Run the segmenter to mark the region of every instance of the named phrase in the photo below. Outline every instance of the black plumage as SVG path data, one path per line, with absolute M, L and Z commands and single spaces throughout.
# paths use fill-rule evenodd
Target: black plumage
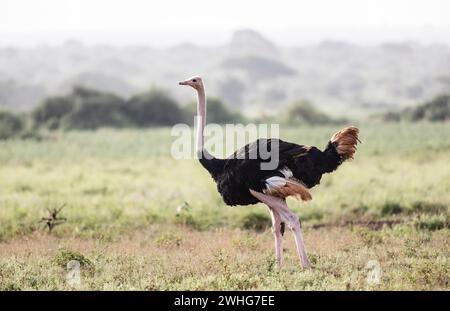
M 322 175 L 333 171 L 346 159 L 339 154 L 336 146 L 338 142 L 334 142 L 330 141 L 323 152 L 315 147 L 295 144 L 278 139 L 259 139 L 238 150 L 226 159 L 216 159 L 204 150 L 200 162 L 203 166 L 211 175 L 217 185 L 217 188 L 225 203 L 229 205 L 246 205 L 255 204 L 260 201 L 250 194 L 249 188 L 262 193 L 266 187 L 266 180 L 271 177 L 275 176 L 284 177 L 282 170 L 287 168 L 291 171 L 295 179 L 308 188 L 311 188 L 320 183 Z M 261 170 L 261 163 L 271 161 L 264 155 L 271 154 L 273 144 L 275 147 L 278 143 L 278 164 L 275 169 L 267 170 Z

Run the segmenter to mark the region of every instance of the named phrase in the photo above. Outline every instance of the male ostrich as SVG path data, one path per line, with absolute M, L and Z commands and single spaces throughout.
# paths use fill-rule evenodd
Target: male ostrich
M 181 85 L 188 85 L 195 89 L 198 95 L 197 113 L 198 117 L 197 146 L 197 154 L 202 165 L 212 176 L 225 203 L 229 205 L 249 205 L 261 202 L 267 205 L 271 214 L 275 244 L 276 262 L 281 267 L 283 259 L 282 239 L 284 232 L 284 222 L 287 222 L 294 235 L 297 250 L 301 263 L 304 268 L 310 267 L 301 231 L 299 218 L 287 207 L 286 198 L 292 196 L 305 201 L 311 200 L 311 195 L 308 189 L 320 183 L 322 174 L 333 172 L 343 162 L 348 159 L 352 159 L 356 149 L 359 130 L 355 127 L 347 127 L 334 134 L 323 151 L 315 147 L 295 144 L 276 139 L 260 139 L 243 147 L 226 159 L 216 159 L 204 149 L 204 132 L 206 113 L 206 104 L 205 89 L 201 77 L 195 76 L 179 83 Z M 261 149 L 270 150 L 272 146 L 278 149 L 278 165 L 273 169 L 264 169 L 260 165 L 271 160 L 260 155 Z

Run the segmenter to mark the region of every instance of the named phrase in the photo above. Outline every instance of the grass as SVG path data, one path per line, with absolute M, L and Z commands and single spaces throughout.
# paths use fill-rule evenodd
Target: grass
M 227 207 L 221 200 L 210 177 L 195 160 L 175 160 L 170 157 L 171 138 L 169 129 L 133 130 L 101 130 L 93 132 L 57 132 L 48 134 L 42 141 L 12 140 L 0 142 L 0 285 L 0 289 L 72 289 L 65 279 L 67 261 L 81 259 L 82 289 L 148 290 L 157 289 L 368 289 L 449 289 L 449 262 L 450 148 L 450 124 L 409 124 L 360 125 L 363 141 L 353 162 L 345 164 L 333 174 L 324 176 L 320 185 L 312 189 L 313 201 L 305 204 L 289 199 L 289 205 L 300 217 L 314 270 L 302 271 L 298 265 L 290 233 L 286 231 L 286 266 L 280 270 L 275 267 L 269 214 L 263 205 L 247 207 Z M 302 127 L 280 129 L 281 139 L 322 147 L 338 127 Z M 47 209 L 56 208 L 65 203 L 61 216 L 68 220 L 47 234 L 39 220 L 49 215 Z M 367 282 L 367 262 L 374 259 L 380 262 L 382 277 L 380 284 L 369 286 Z
M 216 229 L 205 232 L 172 225 L 158 226 L 124 235 L 114 242 L 86 238 L 68 237 L 57 237 L 38 232 L 26 237 L 17 238 L 3 244 L 0 258 L 1 280 L 1 289 L 41 290 L 72 289 L 65 281 L 66 263 L 76 258 L 90 264 L 81 266 L 81 289 L 102 290 L 178 290 L 182 289 L 199 290 L 223 289 L 244 290 L 272 289 L 283 290 L 350 290 L 448 289 L 450 268 L 448 254 L 442 251 L 442 246 L 448 244 L 448 234 L 443 230 L 423 232 L 412 227 L 403 225 L 379 231 L 371 231 L 367 229 L 343 227 L 315 229 L 305 228 L 306 239 L 314 269 L 305 272 L 299 268 L 292 237 L 286 234 L 285 253 L 285 266 L 281 269 L 276 268 L 272 248 L 273 243 L 270 231 L 260 233 L 238 229 Z M 380 284 L 369 285 L 366 281 L 368 271 L 367 264 L 371 259 L 380 262 L 382 276 Z

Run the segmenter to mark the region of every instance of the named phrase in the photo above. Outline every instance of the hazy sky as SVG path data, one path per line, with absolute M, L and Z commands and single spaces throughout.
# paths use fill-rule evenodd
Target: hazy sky
M 305 1 L 293 0 L 254 1 L 234 0 L 215 1 L 211 0 L 45 0 L 0 0 L 0 43 L 29 40 L 33 41 L 46 40 L 54 41 L 70 38 L 76 38 L 92 42 L 101 41 L 113 43 L 152 42 L 156 45 L 165 45 L 185 41 L 191 41 L 199 43 L 218 43 L 227 39 L 231 31 L 242 28 L 252 28 L 263 32 L 282 43 L 301 41 L 302 38 L 295 38 L 296 34 L 306 35 L 306 40 L 327 37 L 353 37 L 357 40 L 364 39 L 368 32 L 375 36 L 410 39 L 436 37 L 437 41 L 444 40 L 450 28 L 450 1 L 446 0 L 309 0 Z

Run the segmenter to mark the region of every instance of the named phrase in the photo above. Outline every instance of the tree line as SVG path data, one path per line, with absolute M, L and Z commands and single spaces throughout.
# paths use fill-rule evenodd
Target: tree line
M 69 94 L 60 96 L 51 96 L 46 98 L 33 110 L 23 113 L 15 113 L 5 110 L 0 110 L 0 139 L 6 139 L 12 137 L 26 137 L 41 129 L 54 130 L 94 130 L 101 127 L 124 128 L 138 128 L 164 126 L 168 126 L 180 123 L 193 123 L 193 116 L 197 106 L 192 102 L 182 108 L 166 91 L 154 88 L 148 91 L 137 94 L 128 99 L 124 99 L 114 94 L 99 91 L 76 85 Z M 244 117 L 239 113 L 230 111 L 219 98 L 208 98 L 208 117 L 211 122 L 220 123 L 228 123 L 244 121 Z
M 102 127 L 123 128 L 141 128 L 161 126 L 169 126 L 179 123 L 193 124 L 194 116 L 196 112 L 196 103 L 192 102 L 184 106 L 180 106 L 167 92 L 154 88 L 125 99 L 114 94 L 99 91 L 76 85 L 69 94 L 64 95 L 47 97 L 36 107 L 31 111 L 23 113 L 14 113 L 10 111 L 0 110 L 0 139 L 33 137 L 41 130 L 94 130 Z M 315 109 L 313 105 L 304 101 L 300 101 L 291 105 L 277 117 L 266 118 L 259 120 L 250 120 L 237 111 L 231 111 L 219 98 L 208 98 L 207 120 L 211 123 L 224 124 L 228 123 L 265 122 L 282 122 L 290 124 L 306 123 L 311 124 L 323 124 L 341 122 Z
M 403 110 L 399 112 L 390 112 L 383 115 L 383 121 L 395 121 L 393 122 L 406 121 L 415 122 L 419 121 L 442 122 L 450 120 L 450 94 L 443 94 L 437 96 L 430 100 L 418 106 L 414 107 L 410 107 Z

